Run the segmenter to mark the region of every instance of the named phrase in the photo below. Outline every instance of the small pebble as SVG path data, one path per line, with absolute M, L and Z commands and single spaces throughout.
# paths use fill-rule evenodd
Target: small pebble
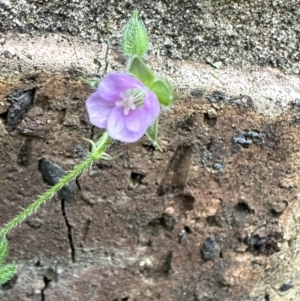
M 279 289 L 282 293 L 283 292 L 288 290 L 294 287 L 295 286 L 291 283 L 285 283 L 281 285 Z
M 162 215 L 163 222 L 164 226 L 169 230 L 172 230 L 174 226 L 176 221 L 175 220 L 175 211 L 173 207 L 170 207 L 166 208 Z
M 28 220 L 27 223 L 30 227 L 35 228 L 39 228 L 42 224 L 42 220 L 38 218 L 32 218 Z
M 217 170 L 221 170 L 223 168 L 222 164 L 218 163 L 214 163 L 213 165 L 213 169 Z
M 279 215 L 280 214 L 282 214 L 287 207 L 288 205 L 286 201 L 281 202 L 272 204 L 271 208 L 272 212 Z
M 256 138 L 260 139 L 262 138 L 260 133 L 256 131 L 248 131 L 246 134 L 247 137 L 250 138 Z
M 217 117 L 217 113 L 215 109 L 214 108 L 210 108 L 207 110 L 207 114 L 210 119 L 216 119 Z
M 179 242 L 181 243 L 185 241 L 187 237 L 187 232 L 183 229 L 182 229 L 179 234 Z
M 245 138 L 245 136 L 243 135 L 236 135 L 238 136 L 234 136 L 233 139 L 234 143 L 236 143 L 240 144 L 245 147 L 249 147 L 252 143 L 252 140 L 250 139 Z
M 207 261 L 214 260 L 220 256 L 220 249 L 221 251 L 219 244 L 216 242 L 214 237 L 212 236 L 206 238 L 204 243 L 201 249 L 201 254 L 202 252 L 203 259 Z

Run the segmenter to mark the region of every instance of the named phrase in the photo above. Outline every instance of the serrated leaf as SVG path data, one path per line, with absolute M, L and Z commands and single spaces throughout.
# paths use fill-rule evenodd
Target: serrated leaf
M 161 105 L 168 107 L 172 105 L 174 101 L 174 96 L 172 88 L 165 80 L 161 79 L 155 79 L 155 81 L 151 84 L 150 89 L 152 91 L 156 94 Z
M 0 267 L 0 285 L 4 284 L 12 278 L 16 272 L 16 266 L 13 264 L 10 264 Z
M 3 237 L 0 241 L 0 266 L 3 263 L 8 253 L 8 242 L 6 238 L 7 237 Z
M 125 26 L 123 30 L 121 43 L 122 45 L 122 50 L 125 55 L 130 56 L 142 56 L 147 52 L 148 48 L 148 37 L 146 29 L 144 25 L 138 18 L 138 12 L 134 11 L 133 15 L 129 21 Z
M 158 124 L 159 118 L 157 118 L 155 122 L 148 128 L 146 134 L 149 139 L 152 143 L 154 147 L 158 149 L 158 150 L 162 152 L 162 149 L 158 142 Z
M 142 61 L 142 59 L 136 56 L 131 61 L 128 70 L 128 72 L 132 74 L 140 80 L 143 84 L 149 88 L 152 83 L 153 83 L 154 79 L 154 74 L 150 68 Z

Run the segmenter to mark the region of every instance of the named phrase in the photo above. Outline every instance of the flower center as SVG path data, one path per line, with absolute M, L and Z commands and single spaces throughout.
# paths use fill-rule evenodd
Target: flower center
M 124 108 L 124 115 L 128 115 L 130 111 L 130 110 L 134 110 L 138 107 L 142 105 L 144 102 L 145 94 L 142 90 L 138 88 L 133 88 L 135 89 L 129 89 L 124 92 L 121 93 L 122 100 L 117 102 L 116 101 L 116 106 L 123 106 Z

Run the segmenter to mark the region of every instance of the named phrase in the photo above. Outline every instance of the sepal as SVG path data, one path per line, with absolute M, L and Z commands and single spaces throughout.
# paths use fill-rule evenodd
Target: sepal
M 155 148 L 162 152 L 163 151 L 158 141 L 158 119 L 160 118 L 157 118 L 155 122 L 148 128 L 146 134 L 149 139 L 152 143 Z

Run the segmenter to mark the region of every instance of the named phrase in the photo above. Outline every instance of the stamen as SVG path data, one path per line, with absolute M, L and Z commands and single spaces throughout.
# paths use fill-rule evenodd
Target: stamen
M 142 105 L 144 103 L 145 93 L 145 92 L 138 88 L 133 88 L 135 89 L 130 89 L 125 92 L 126 93 L 121 93 L 122 100 L 117 102 L 116 101 L 116 106 L 123 106 L 124 108 L 124 115 L 128 115 L 130 111 L 130 110 L 134 110 L 138 107 Z

